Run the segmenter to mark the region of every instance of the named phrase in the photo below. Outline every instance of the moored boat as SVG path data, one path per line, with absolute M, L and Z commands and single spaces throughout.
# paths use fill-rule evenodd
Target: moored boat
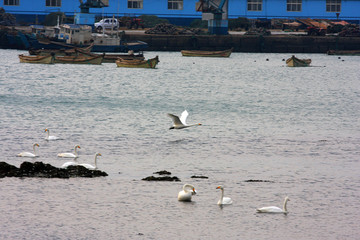
M 145 59 L 142 53 L 135 54 L 132 52 L 127 53 L 129 54 L 117 54 L 101 53 L 103 54 L 96 53 L 84 52 L 81 50 L 77 49 L 76 52 L 76 54 L 81 54 L 87 56 L 93 56 L 91 57 L 103 55 L 103 63 L 114 63 L 120 58 L 126 60 L 135 60 L 133 59 L 139 60 L 143 60 Z
M 20 56 L 19 54 L 20 63 L 29 63 L 46 64 L 53 64 L 54 62 L 54 55 L 49 54 L 45 56 L 38 56 L 40 55 L 34 56 L 26 56 L 22 54 Z
M 151 59 L 145 60 L 139 60 L 135 59 L 131 60 L 127 60 L 120 58 L 117 60 L 116 61 L 117 67 L 136 68 L 155 68 L 159 61 L 159 59 L 157 55 L 156 57 Z
M 181 50 L 182 57 L 183 56 L 200 57 L 228 57 L 231 55 L 233 48 L 221 51 L 211 51 L 193 50 Z
M 292 67 L 306 67 L 310 65 L 311 61 L 311 59 L 300 59 L 296 58 L 293 54 L 293 56 L 286 60 L 286 62 L 287 66 Z
M 94 57 L 90 56 L 78 55 L 80 56 L 56 56 L 55 59 L 55 63 L 70 64 L 92 64 L 99 65 L 102 63 L 103 59 L 103 55 L 95 56 Z
M 76 47 L 69 49 L 29 49 L 29 54 L 32 55 L 43 55 L 41 56 L 47 55 L 53 53 L 57 56 L 62 56 L 69 55 L 67 56 L 75 55 L 77 52 L 78 51 L 89 53 L 91 52 L 93 45 L 94 44 L 90 44 L 89 46 L 81 48 L 76 48 Z

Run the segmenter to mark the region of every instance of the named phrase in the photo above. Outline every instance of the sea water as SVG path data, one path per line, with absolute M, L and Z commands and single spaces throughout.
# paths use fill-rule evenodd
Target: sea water
M 312 58 L 311 68 L 286 68 L 285 60 L 292 54 L 233 53 L 229 58 L 208 58 L 182 57 L 179 52 L 145 52 L 146 59 L 159 55 L 160 62 L 156 69 L 137 69 L 117 68 L 115 63 L 96 65 L 73 65 L 67 64 L 43 65 L 19 63 L 18 54 L 28 54 L 24 51 L 0 50 L 0 160 L 18 166 L 24 161 L 40 161 L 59 167 L 68 160 L 56 157 L 60 152 L 72 152 L 75 145 L 80 145 L 78 162 L 93 164 L 95 152 L 103 154 L 98 159 L 98 168 L 108 173 L 108 177 L 62 179 L 18 178 L 0 178 L 0 239 L 252 239 L 358 239 L 360 235 L 359 225 L 360 171 L 360 56 L 330 56 L 323 54 L 298 54 L 298 58 Z M 203 123 L 202 125 L 180 130 L 168 130 L 172 123 L 167 113 L 179 115 L 186 109 L 189 113 L 187 124 Z M 285 196 L 290 198 L 287 215 L 257 214 L 255 208 L 272 205 L 281 207 Z M 198 192 L 190 203 L 177 202 L 177 194 L 185 183 L 193 184 Z M 141 179 L 165 169 L 182 182 L 148 182 Z M 34 160 L 15 156 L 22 151 L 31 151 L 34 143 L 39 143 L 39 157 Z M 219 185 L 225 186 L 225 196 L 233 198 L 233 205 L 218 207 L 220 191 L 215 188 Z M 61 140 L 46 141 L 45 128 Z M 208 178 L 190 178 L 193 176 L 203 176 Z

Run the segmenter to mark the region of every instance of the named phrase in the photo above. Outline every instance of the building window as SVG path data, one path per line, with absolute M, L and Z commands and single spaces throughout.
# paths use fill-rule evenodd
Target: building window
M 247 7 L 248 11 L 262 11 L 262 0 L 248 0 L 247 4 L 248 8 Z
M 142 9 L 143 7 L 143 0 L 128 0 L 128 8 L 131 9 Z
M 302 0 L 287 0 L 287 11 L 292 12 L 298 12 L 302 11 Z
M 183 0 L 168 0 L 168 9 L 177 10 L 182 10 L 183 8 Z
M 61 5 L 61 0 L 46 0 L 46 7 L 60 7 Z
M 19 4 L 19 0 L 4 0 L 4 5 L 11 6 L 18 6 Z
M 341 0 L 326 0 L 326 11 L 329 12 L 340 12 L 341 10 Z

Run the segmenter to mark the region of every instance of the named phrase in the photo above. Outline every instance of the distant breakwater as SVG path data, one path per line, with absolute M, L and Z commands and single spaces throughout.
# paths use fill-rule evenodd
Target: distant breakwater
M 233 48 L 233 52 L 275 53 L 325 53 L 330 50 L 360 50 L 360 37 L 319 36 L 295 35 L 272 35 L 268 36 L 258 35 L 251 35 L 231 34 L 223 36 L 197 35 L 190 36 L 188 35 L 164 35 L 135 33 L 125 35 L 127 40 L 138 40 L 147 42 L 149 46 L 147 50 L 152 51 L 169 51 L 192 50 L 223 50 Z

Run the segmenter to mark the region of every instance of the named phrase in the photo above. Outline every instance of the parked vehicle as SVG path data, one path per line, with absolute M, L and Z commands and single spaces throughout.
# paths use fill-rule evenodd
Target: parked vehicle
M 112 29 L 117 30 L 119 27 L 119 23 L 118 19 L 114 18 L 107 18 L 103 19 L 98 22 L 94 23 L 95 29 L 98 31 L 102 31 L 104 29 Z

